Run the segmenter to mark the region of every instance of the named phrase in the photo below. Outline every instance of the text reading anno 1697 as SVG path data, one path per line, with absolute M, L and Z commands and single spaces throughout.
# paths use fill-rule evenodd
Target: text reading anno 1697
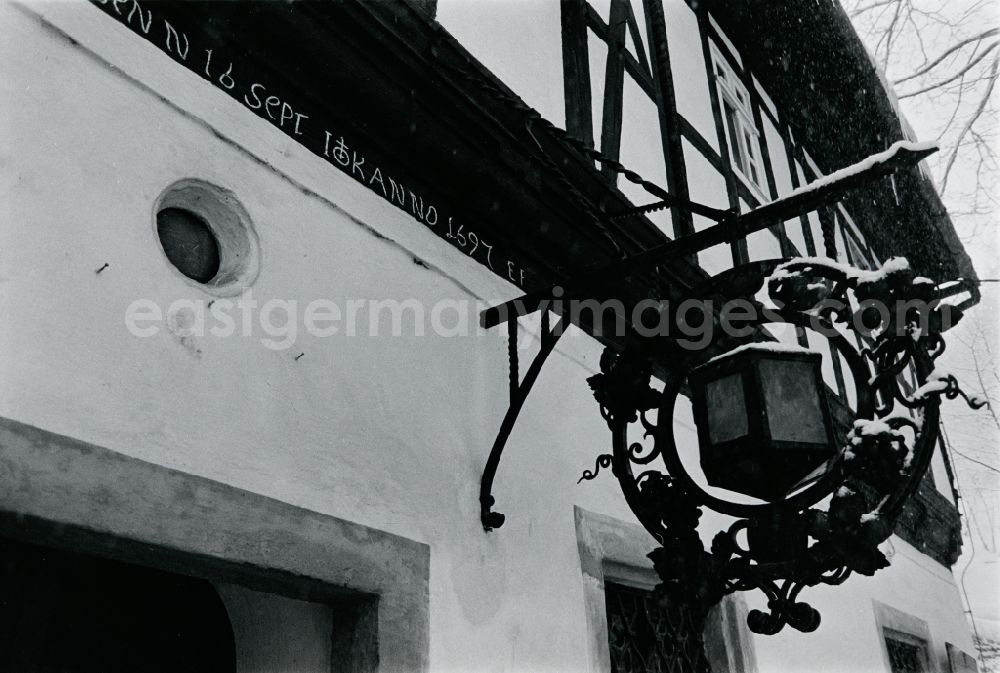
M 345 134 L 330 129 L 263 82 L 252 78 L 243 78 L 236 63 L 231 59 L 221 57 L 219 46 L 195 45 L 186 32 L 158 13 L 161 7 L 141 3 L 137 0 L 91 0 L 95 4 L 194 72 L 203 77 L 296 141 L 397 207 L 408 213 L 457 248 L 515 284 L 523 286 L 526 280 L 525 268 L 497 249 L 482 234 L 441 211 L 421 194 L 405 186 L 404 182 L 384 168 L 367 161 L 364 153 L 345 139 Z

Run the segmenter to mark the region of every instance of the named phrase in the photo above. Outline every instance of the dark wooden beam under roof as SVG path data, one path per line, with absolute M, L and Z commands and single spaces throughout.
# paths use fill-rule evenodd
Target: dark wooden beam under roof
M 400 0 L 379 2 L 194 2 L 150 4 L 157 20 L 166 20 L 191 41 L 188 60 L 171 53 L 178 66 L 203 78 L 204 49 L 212 48 L 213 75 L 231 61 L 239 86 L 229 91 L 216 84 L 216 95 L 230 95 L 241 103 L 252 81 L 311 116 L 307 123 L 334 129 L 334 138 L 342 133 L 349 146 L 362 152 L 369 170 L 376 165 L 477 232 L 527 269 L 525 289 L 540 287 L 663 243 L 668 237 L 642 216 L 618 223 L 595 217 L 595 213 L 625 211 L 632 205 L 603 179 L 590 159 L 527 122 L 533 112 L 466 51 L 417 4 Z M 704 271 L 682 259 L 669 267 L 605 290 L 607 295 L 634 301 L 646 297 L 676 298 L 706 277 Z M 94 6 L 164 51 L 162 29 L 146 32 L 108 3 Z M 317 154 L 323 153 L 320 136 L 298 136 L 283 128 L 290 137 Z M 444 237 L 444 223 L 432 228 L 414 220 L 415 225 Z M 249 124 L 265 112 L 247 108 Z M 494 273 L 506 279 L 506 267 L 495 264 Z

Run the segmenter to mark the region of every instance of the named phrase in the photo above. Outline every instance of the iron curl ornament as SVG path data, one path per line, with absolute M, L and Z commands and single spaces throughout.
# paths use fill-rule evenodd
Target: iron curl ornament
M 857 401 L 831 457 L 781 497 L 749 503 L 720 498 L 698 483 L 682 461 L 673 431 L 675 404 L 692 371 L 723 351 L 739 350 L 740 342 L 718 333 L 707 347 L 666 372 L 662 391 L 652 386 L 654 340 L 671 337 L 633 335 L 622 352 L 607 348 L 601 357 L 600 373 L 587 380 L 612 434 L 612 453 L 601 455 L 580 480 L 595 479 L 602 468 L 610 467 L 635 515 L 660 546 L 649 554 L 661 582 L 655 589 L 665 610 L 683 611 L 695 634 L 701 634 L 711 607 L 734 591 L 761 590 L 767 597 L 767 611 L 750 610 L 748 628 L 762 634 L 776 634 L 786 625 L 806 633 L 820 626 L 819 612 L 798 597 L 805 587 L 842 584 L 853 572 L 868 576 L 890 564 L 878 546 L 889 538 L 906 501 L 915 492 L 930 463 L 937 438 L 940 400 L 961 397 L 975 409 L 985 404 L 964 394 L 953 376 L 935 369 L 934 362 L 946 350 L 942 334 L 962 316 L 959 310 L 941 301 L 965 288 L 962 280 L 939 284 L 915 275 L 904 258 L 890 259 L 880 271 L 865 271 L 817 257 L 755 262 L 717 275 L 693 292 L 693 296 L 749 302 L 755 309 L 743 324 L 754 332 L 742 342 L 767 340 L 767 324 L 780 323 L 820 332 L 843 358 L 854 381 Z M 697 530 L 704 507 L 735 519 L 733 525 L 715 535 L 707 549 Z M 675 644 L 677 655 L 707 671 L 708 666 L 698 638 Z M 918 387 L 908 392 L 900 385 L 899 376 L 912 366 Z M 773 306 L 766 307 L 754 298 L 765 285 Z M 629 428 L 638 422 L 642 441 L 629 441 Z

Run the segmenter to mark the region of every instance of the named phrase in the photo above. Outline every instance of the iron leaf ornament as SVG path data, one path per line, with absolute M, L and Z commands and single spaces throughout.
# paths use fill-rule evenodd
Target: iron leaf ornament
M 635 422 L 637 414 L 656 408 L 659 403 L 659 396 L 656 390 L 649 385 L 651 377 L 651 363 L 640 358 L 623 357 L 611 349 L 605 349 L 601 356 L 600 365 L 601 373 L 587 379 L 595 397 L 601 408 L 602 415 L 607 422 Z
M 670 337 L 633 337 L 620 353 L 608 347 L 601 358 L 600 373 L 587 379 L 612 434 L 612 453 L 600 455 L 593 471 L 586 471 L 580 481 L 595 478 L 601 468 L 611 467 L 632 510 L 659 545 L 649 556 L 661 581 L 655 590 L 664 610 L 682 611 L 696 634 L 702 631 L 711 608 L 730 592 L 760 589 L 766 596 L 768 611 L 751 610 L 747 622 L 754 633 L 774 634 L 787 625 L 806 633 L 819 627 L 820 613 L 797 597 L 804 587 L 842 583 L 853 573 L 871 575 L 890 564 L 878 546 L 888 539 L 907 499 L 912 496 L 929 465 L 938 433 L 940 400 L 961 397 L 974 409 L 985 403 L 962 393 L 955 376 L 934 369 L 934 362 L 946 349 L 942 335 L 962 314 L 942 300 L 961 289 L 962 281 L 940 284 L 915 275 L 904 258 L 890 259 L 880 271 L 867 271 L 815 257 L 753 263 L 718 275 L 694 292 L 695 297 L 752 297 L 764 284 L 775 309 L 752 322 L 760 334 L 769 322 L 831 330 L 823 333 L 848 364 L 858 394 L 854 420 L 832 458 L 815 474 L 781 499 L 753 504 L 729 501 L 697 485 L 680 460 L 673 432 L 674 403 L 696 361 L 668 372 L 662 391 L 651 385 L 652 360 L 645 340 Z M 707 550 L 697 529 L 705 506 L 735 520 L 728 530 L 718 531 Z M 679 652 L 707 672 L 706 657 L 691 644 L 679 643 Z M 628 426 L 639 421 L 652 447 L 627 440 Z M 912 367 L 919 386 L 908 394 L 900 385 L 900 375 Z M 720 337 L 714 339 L 702 358 L 725 345 Z M 829 497 L 826 510 L 815 506 Z M 648 467 L 659 457 L 658 468 Z

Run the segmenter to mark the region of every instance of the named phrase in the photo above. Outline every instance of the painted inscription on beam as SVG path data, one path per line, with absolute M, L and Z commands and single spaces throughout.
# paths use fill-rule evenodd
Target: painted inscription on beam
M 487 267 L 493 272 L 522 287 L 526 284 L 527 273 L 524 267 L 478 231 L 470 227 L 411 189 L 387 167 L 367 163 L 364 151 L 348 140 L 346 134 L 334 128 L 268 86 L 267 82 L 243 72 L 237 62 L 219 55 L 226 45 L 196 44 L 183 28 L 159 13 L 160 7 L 154 3 L 141 3 L 137 0 L 90 0 L 97 6 L 194 73 L 207 80 L 314 154 L 322 158 L 411 216 L 461 251 Z

